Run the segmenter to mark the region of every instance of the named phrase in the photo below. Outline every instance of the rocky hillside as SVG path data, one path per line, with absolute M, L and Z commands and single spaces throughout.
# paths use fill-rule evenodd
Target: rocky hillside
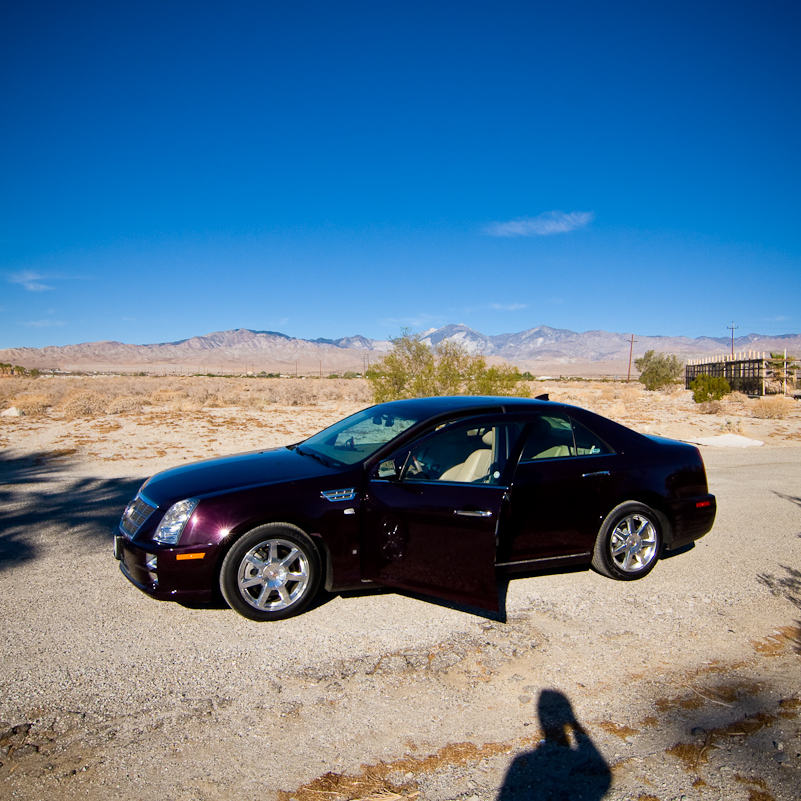
M 361 372 L 391 347 L 391 342 L 354 336 L 337 339 L 303 340 L 278 332 L 237 329 L 208 334 L 174 342 L 138 345 L 107 341 L 39 348 L 15 348 L 0 350 L 0 362 L 42 369 L 148 372 L 208 372 L 212 373 L 273 372 L 327 375 L 331 373 L 348 371 Z M 448 325 L 422 333 L 424 340 L 432 345 L 444 340 L 454 340 L 463 344 L 469 352 L 512 363 L 536 373 L 594 374 L 626 371 L 630 349 L 630 334 L 601 331 L 582 332 L 539 326 L 517 333 L 487 336 L 464 325 Z M 732 342 L 726 338 L 696 338 L 635 335 L 634 357 L 650 349 L 677 354 L 683 358 L 695 358 L 730 352 Z M 792 334 L 770 337 L 751 334 L 734 339 L 735 351 L 801 351 L 801 335 Z

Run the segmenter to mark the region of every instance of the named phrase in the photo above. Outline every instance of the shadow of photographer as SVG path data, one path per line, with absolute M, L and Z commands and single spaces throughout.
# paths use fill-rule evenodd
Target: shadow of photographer
M 576 718 L 569 700 L 563 693 L 555 690 L 542 690 L 538 702 L 538 715 L 544 738 L 535 749 L 519 756 L 510 765 L 498 796 L 498 801 L 573 801 L 578 798 L 584 801 L 598 801 L 604 797 L 611 784 L 611 772 L 608 765 L 586 732 Z

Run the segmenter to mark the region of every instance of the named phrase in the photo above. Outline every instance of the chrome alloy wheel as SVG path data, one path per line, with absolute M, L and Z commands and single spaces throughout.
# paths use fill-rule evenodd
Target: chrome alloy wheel
M 659 542 L 657 533 L 653 523 L 644 515 L 635 513 L 628 515 L 618 522 L 610 536 L 609 545 L 611 556 L 618 568 L 627 573 L 632 573 L 640 571 L 651 563 L 656 556 Z
M 310 568 L 308 556 L 292 542 L 286 539 L 275 538 L 261 542 L 247 552 L 241 560 L 237 573 L 237 585 L 242 598 L 256 610 L 269 611 L 280 611 L 286 609 L 303 597 L 310 581 Z

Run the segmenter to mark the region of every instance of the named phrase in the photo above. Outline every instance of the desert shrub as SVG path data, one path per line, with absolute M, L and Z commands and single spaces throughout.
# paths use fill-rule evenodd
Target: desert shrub
M 88 390 L 74 390 L 65 396 L 58 405 L 58 411 L 70 418 L 99 415 L 105 413 L 108 400 L 101 395 L 95 392 Z
M 738 391 L 734 391 L 726 396 L 725 400 L 727 404 L 732 405 L 744 406 L 750 403 L 750 399 L 747 394 Z
M 724 408 L 722 403 L 718 400 L 708 400 L 699 403 L 698 408 L 701 413 L 706 414 L 719 414 L 723 412 Z
M 788 416 L 795 408 L 796 402 L 785 396 L 776 396 L 772 397 L 763 397 L 756 400 L 750 406 L 751 413 L 753 417 L 761 419 L 782 419 Z
M 120 396 L 111 400 L 106 409 L 106 414 L 116 414 L 136 412 L 140 412 L 144 404 L 144 398 L 135 396 Z
M 658 354 L 653 350 L 649 350 L 641 357 L 635 360 L 635 364 L 640 373 L 639 380 L 647 390 L 652 391 L 668 386 L 676 382 L 682 374 L 683 364 L 676 355 Z
M 724 433 L 731 433 L 741 435 L 744 433 L 743 421 L 739 419 L 732 420 L 728 419 L 721 425 L 720 430 Z
M 529 396 L 529 389 L 521 383 L 522 377 L 517 367 L 507 365 L 487 366 L 484 357 L 471 355 L 457 342 L 444 340 L 431 348 L 418 336 L 405 330 L 401 336 L 392 340 L 392 350 L 378 361 L 367 374 L 375 403 L 402 398 L 426 397 L 458 394 L 477 395 Z
M 718 401 L 731 392 L 731 387 L 724 377 L 717 376 L 713 376 L 702 374 L 694 379 L 690 384 L 690 388 L 693 393 L 693 400 L 697 403 L 702 403 L 712 401 Z
M 625 389 L 621 391 L 620 396 L 624 403 L 633 403 L 641 399 L 642 395 L 640 390 L 634 387 L 625 388 Z
M 152 402 L 157 404 L 162 403 L 170 403 L 174 401 L 184 399 L 187 397 L 187 393 L 182 389 L 162 388 L 158 388 L 149 395 Z
M 15 398 L 8 404 L 15 407 L 24 415 L 31 416 L 43 414 L 51 404 L 49 396 L 42 394 L 31 394 L 27 395 L 22 395 Z

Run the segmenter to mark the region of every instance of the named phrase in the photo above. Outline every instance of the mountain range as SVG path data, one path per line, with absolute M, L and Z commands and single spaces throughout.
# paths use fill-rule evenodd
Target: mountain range
M 174 342 L 138 345 L 107 341 L 39 348 L 12 348 L 0 350 L 0 361 L 31 368 L 79 371 L 252 373 L 271 372 L 326 375 L 346 371 L 361 372 L 391 348 L 391 341 L 368 339 L 359 335 L 337 339 L 303 340 L 279 332 L 236 329 L 208 334 Z M 431 346 L 445 340 L 460 342 L 470 354 L 482 354 L 492 361 L 505 361 L 537 374 L 586 375 L 617 374 L 627 371 L 631 345 L 631 334 L 600 331 L 575 332 L 541 325 L 518 333 L 485 335 L 460 323 L 422 332 L 420 337 Z M 634 335 L 634 358 L 648 350 L 676 354 L 683 359 L 708 357 L 731 352 L 732 339 L 724 337 L 675 337 Z M 801 334 L 766 335 L 750 334 L 733 339 L 733 347 L 736 352 L 801 351 Z

